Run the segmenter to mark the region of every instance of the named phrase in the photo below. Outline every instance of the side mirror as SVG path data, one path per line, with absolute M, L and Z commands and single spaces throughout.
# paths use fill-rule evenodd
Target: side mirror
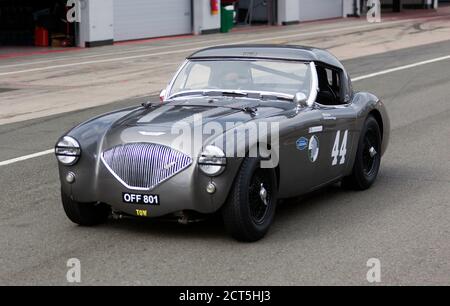
M 294 102 L 298 104 L 298 105 L 302 107 L 306 107 L 308 106 L 307 99 L 308 101 L 308 97 L 302 92 L 299 92 L 295 94 L 294 98 Z
M 160 101 L 163 102 L 164 102 L 166 94 L 166 89 L 163 89 L 160 93 Z

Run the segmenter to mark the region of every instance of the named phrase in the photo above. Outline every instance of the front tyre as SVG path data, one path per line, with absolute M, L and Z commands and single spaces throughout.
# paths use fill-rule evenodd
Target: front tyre
M 222 214 L 225 226 L 230 235 L 239 241 L 252 242 L 262 239 L 269 229 L 273 221 L 275 213 L 277 201 L 277 181 L 274 169 L 266 169 L 260 168 L 260 159 L 256 158 L 246 158 L 243 162 L 227 201 L 222 208 Z
M 62 202 L 64 210 L 67 216 L 72 222 L 82 226 L 92 226 L 104 223 L 107 219 L 111 211 L 108 205 L 104 204 L 80 203 L 73 200 L 62 191 L 61 192 Z
M 375 181 L 379 171 L 381 160 L 381 135 L 380 128 L 377 121 L 373 116 L 369 116 L 366 120 L 361 133 L 352 174 L 349 176 L 343 179 L 342 184 L 344 188 L 358 190 L 364 190 L 369 188 Z

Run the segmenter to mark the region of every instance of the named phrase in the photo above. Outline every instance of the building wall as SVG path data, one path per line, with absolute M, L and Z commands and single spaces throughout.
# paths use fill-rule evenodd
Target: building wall
M 359 4 L 360 1 L 355 2 L 354 0 L 344 0 L 343 3 L 343 17 L 354 15 L 358 12 L 357 11 Z M 356 6 L 356 12 L 355 9 L 355 4 Z
M 341 0 L 330 0 L 278 0 L 278 24 L 287 24 L 300 21 L 311 20 L 318 18 L 341 17 L 339 16 L 345 17 L 355 14 L 354 4 L 354 0 Z M 324 2 L 329 2 L 331 9 L 324 10 Z
M 355 13 L 354 0 L 278 0 L 277 5 L 277 10 L 278 14 L 277 18 L 278 24 L 288 24 L 308 20 L 352 15 Z M 89 45 L 94 42 L 111 42 L 114 38 L 114 1 L 127 1 L 125 0 L 80 0 L 81 4 L 81 22 L 78 29 L 79 37 L 78 41 L 80 46 Z M 216 32 L 220 27 L 220 13 L 216 15 L 211 14 L 210 0 L 192 0 L 193 16 L 192 32 L 196 34 L 201 34 L 211 32 Z M 424 4 L 423 0 L 401 0 L 405 4 Z M 437 7 L 438 0 L 424 0 L 431 6 Z M 390 4 L 393 0 L 381 0 L 383 4 Z M 148 0 L 151 1 L 165 1 L 163 0 Z M 357 13 L 359 13 L 361 8 L 358 8 Z M 323 5 L 329 2 L 329 6 Z
M 80 0 L 82 3 L 82 20 L 79 30 L 80 36 L 79 40 L 81 46 L 99 41 L 109 41 L 114 39 L 114 1 L 127 1 L 125 0 Z M 220 13 L 216 15 L 211 14 L 210 0 L 193 0 L 193 24 L 192 33 L 199 34 L 219 31 L 220 27 Z M 278 5 L 277 9 L 278 13 L 277 19 L 279 24 L 287 24 L 301 21 L 301 13 L 305 6 L 314 11 L 316 0 L 278 0 Z M 336 14 L 330 11 L 323 17 L 335 16 L 339 14 L 348 15 L 340 8 Z M 335 3 L 342 0 L 320 0 L 321 1 L 331 1 Z M 343 0 L 345 2 L 353 2 L 353 0 Z M 159 0 L 150 0 L 154 2 Z M 305 18 L 309 20 L 314 18 Z
M 89 46 L 93 43 L 95 44 L 100 42 L 107 43 L 112 43 L 114 34 L 113 29 L 113 0 L 83 0 L 80 2 L 81 6 L 81 22 L 79 28 L 79 43 L 81 47 Z
M 151 37 L 156 37 L 178 35 L 192 33 L 192 0 L 166 0 L 162 1 L 136 0 L 113 0 L 114 20 L 114 40 L 119 41 L 141 39 L 145 39 Z
M 323 0 L 319 1 L 315 0 L 299 0 L 300 4 L 300 21 L 306 21 L 322 19 L 334 18 L 343 16 L 343 0 Z
M 220 14 L 220 10 L 218 15 L 212 15 L 211 13 L 210 0 L 193 0 L 193 30 L 194 34 L 199 34 L 218 31 L 221 25 Z
M 278 24 L 283 25 L 281 24 L 286 24 L 298 22 L 300 18 L 299 16 L 300 8 L 300 2 L 297 0 L 278 0 Z
M 109 40 L 113 39 L 113 13 L 112 9 L 113 5 L 113 0 L 93 0 L 89 1 L 90 32 L 89 41 L 92 42 Z

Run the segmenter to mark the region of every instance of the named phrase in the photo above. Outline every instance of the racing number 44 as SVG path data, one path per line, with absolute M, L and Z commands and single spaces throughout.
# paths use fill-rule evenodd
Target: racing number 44
M 335 140 L 332 151 L 331 156 L 333 158 L 332 162 L 332 166 L 336 166 L 339 161 L 339 165 L 343 165 L 345 163 L 347 151 L 348 130 L 345 130 L 343 138 L 342 143 L 340 143 L 340 139 L 341 131 L 337 131 Z

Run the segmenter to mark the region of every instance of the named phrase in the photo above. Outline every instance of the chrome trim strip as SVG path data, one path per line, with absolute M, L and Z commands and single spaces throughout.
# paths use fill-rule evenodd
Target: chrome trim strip
M 226 92 L 245 93 L 267 95 L 279 96 L 288 99 L 292 100 L 294 99 L 294 95 L 292 95 L 284 93 L 268 91 L 245 90 L 240 90 L 220 89 L 201 89 L 197 90 L 187 90 L 178 92 L 168 97 L 168 99 L 175 99 L 179 96 L 181 96 L 184 98 L 183 94 L 196 93 L 203 94 L 201 93 L 216 92 L 222 92 L 220 91 Z
M 311 107 L 315 104 L 314 103 L 316 100 L 319 90 L 319 84 L 317 72 L 315 63 L 314 62 L 310 62 L 310 64 L 312 79 L 311 86 L 310 95 L 307 101 L 307 105 L 310 107 Z
M 171 92 L 174 84 L 179 75 L 184 68 L 189 62 L 189 60 L 185 60 L 181 66 L 178 69 L 172 78 L 170 82 L 167 86 L 166 88 L 166 92 L 164 98 L 164 100 L 170 99 L 171 95 Z

